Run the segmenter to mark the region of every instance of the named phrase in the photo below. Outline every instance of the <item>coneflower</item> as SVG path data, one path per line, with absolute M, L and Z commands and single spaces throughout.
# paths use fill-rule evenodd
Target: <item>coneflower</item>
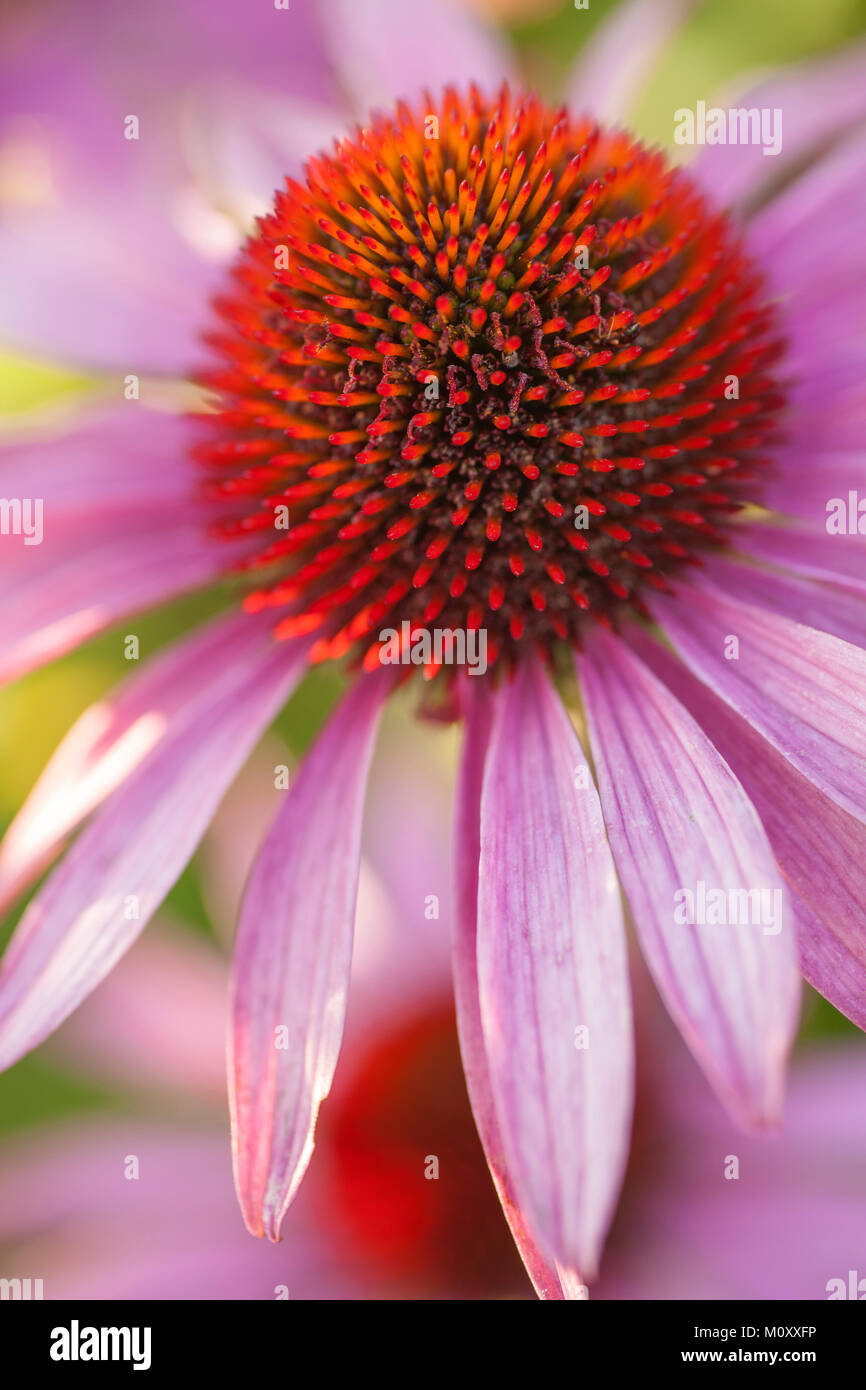
M 70 1013 L 133 940 L 188 860 L 224 788 L 311 662 L 345 657 L 352 687 L 300 768 L 252 869 L 241 911 L 233 983 L 230 1073 L 236 1181 L 249 1230 L 275 1238 L 312 1155 L 316 1118 L 336 1068 L 345 1012 L 365 786 L 380 713 L 400 674 L 384 657 L 383 631 L 410 645 L 429 627 L 490 637 L 483 680 L 426 658 L 432 698 L 466 723 L 455 824 L 455 985 L 462 1054 L 477 1125 L 511 1229 L 540 1294 L 573 1297 L 595 1273 L 625 1167 L 632 1100 L 632 1029 L 620 884 L 645 956 L 670 1012 L 722 1100 L 746 1124 L 776 1120 L 798 1001 L 797 951 L 808 980 L 863 1024 L 866 626 L 859 538 L 843 554 L 814 512 L 814 471 L 834 497 L 862 482 L 856 317 L 847 290 L 861 264 L 862 154 L 841 145 L 776 196 L 743 234 L 681 173 L 624 133 L 538 102 L 468 86 L 399 105 L 308 162 L 304 184 L 291 179 L 244 248 L 219 308 L 207 383 L 220 408 L 182 428 L 188 455 L 176 470 L 126 453 L 126 473 L 85 458 L 80 504 L 96 503 L 95 521 L 69 505 L 59 548 L 63 592 L 53 609 L 38 578 L 15 613 L 10 664 L 34 664 L 161 593 L 240 570 L 251 580 L 244 607 L 170 650 L 73 729 L 5 840 L 1 887 L 10 899 L 50 858 L 69 831 L 113 792 L 30 907 L 10 944 L 0 977 L 0 1061 L 8 1066 Z M 829 288 L 802 273 L 802 236 L 822 211 Z M 589 745 L 585 752 L 552 677 L 572 704 L 574 655 Z M 33 477 L 57 493 L 58 462 L 37 449 Z M 79 586 L 101 576 L 98 606 L 84 603 Z M 98 541 L 96 558 L 78 554 L 82 532 Z
M 199 451 L 218 477 L 210 492 L 233 506 L 225 534 L 255 534 L 261 546 L 243 565 L 276 569 L 246 601 L 247 609 L 292 607 L 274 628 L 279 638 L 316 632 L 312 662 L 350 654 L 371 671 L 380 666 L 382 626 L 486 629 L 488 658 L 512 667 L 534 649 L 547 658 L 563 643 L 576 644 L 588 621 L 648 615 L 644 595 L 706 545 L 723 539 L 725 524 L 754 490 L 782 398 L 771 373 L 780 351 L 779 334 L 759 277 L 724 218 L 710 213 L 691 180 L 630 138 L 502 91 L 496 100 L 451 91 L 381 119 L 308 165 L 306 186 L 290 180 L 234 271 L 232 291 L 218 305 L 228 330 L 212 338 L 227 362 L 206 379 L 224 396 L 210 443 Z

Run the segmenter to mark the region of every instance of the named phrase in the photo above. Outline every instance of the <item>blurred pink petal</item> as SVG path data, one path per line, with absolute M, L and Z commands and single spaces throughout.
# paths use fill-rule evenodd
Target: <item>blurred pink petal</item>
M 564 99 L 572 110 L 603 121 L 622 122 L 640 97 L 642 88 L 692 10 L 696 7 L 697 0 L 620 0 L 610 11 L 584 44 L 570 73 Z M 574 20 L 580 22 L 579 13 Z
M 830 1279 L 847 1279 L 849 1268 L 862 1268 L 862 1251 L 866 1242 L 866 1208 L 862 1176 L 866 1152 L 866 1078 L 862 1047 L 816 1049 L 810 1057 L 801 1057 L 792 1068 L 784 1129 L 778 1135 L 750 1137 L 735 1128 L 701 1085 L 696 1068 L 658 1038 L 655 1057 L 664 1057 L 665 1075 L 658 1064 L 652 1065 L 655 1118 L 629 1174 L 630 1222 L 613 1236 L 594 1297 L 609 1299 L 708 1300 L 756 1299 L 827 1300 Z
M 266 630 L 248 614 L 234 612 L 219 618 L 152 657 L 108 697 L 87 709 L 64 737 L 0 844 L 0 909 L 9 905 L 51 860 L 71 831 L 134 771 L 156 743 L 211 707 L 216 689 L 240 684 L 245 672 L 244 659 L 266 643 Z
M 210 537 L 196 519 L 167 517 L 159 507 L 115 517 L 109 529 L 101 515 L 64 528 L 56 538 L 46 537 L 43 543 L 50 548 L 50 563 L 35 560 L 32 549 L 23 549 L 15 563 L 1 568 L 4 581 L 14 584 L 16 599 L 0 613 L 0 682 L 7 683 L 77 647 L 116 622 L 216 580 L 226 569 L 230 553 L 222 540 Z
M 46 1037 L 98 984 L 136 938 L 187 863 L 217 803 L 265 727 L 279 710 L 303 672 L 307 646 L 265 648 L 256 660 L 246 659 L 244 680 L 227 694 L 218 686 L 210 707 L 156 746 L 98 814 L 27 909 L 5 953 L 0 968 L 0 1067 L 7 1067 Z
M 782 879 L 757 814 L 734 775 L 696 722 L 618 639 L 598 630 L 578 663 L 603 811 L 616 863 L 648 965 L 677 1026 L 723 1100 L 741 1121 L 760 1124 L 779 1119 L 787 1057 L 797 1022 L 800 993 L 794 921 Z M 773 892 L 773 922 L 717 925 L 678 921 L 675 907 L 680 889 L 695 894 L 701 881 L 710 889 Z
M 718 203 L 747 205 L 771 194 L 782 177 L 796 178 L 798 169 L 821 156 L 833 140 L 866 120 L 866 45 L 862 44 L 777 74 L 759 84 L 737 94 L 736 106 L 782 111 L 782 151 L 772 159 L 764 157 L 761 145 L 730 145 L 709 147 L 701 151 L 693 167 Z
M 182 416 L 143 409 L 131 401 L 126 407 L 89 413 L 67 444 L 54 436 L 10 448 L 1 463 L 16 497 L 21 491 L 22 469 L 27 470 L 27 496 L 42 502 L 42 535 L 40 544 L 29 545 L 16 535 L 5 542 L 0 560 L 0 581 L 15 592 L 15 603 L 5 605 L 0 620 L 0 681 L 10 681 L 72 649 L 115 622 L 215 580 L 250 547 L 248 540 L 214 538 L 207 533 L 207 512 L 195 499 L 193 467 L 188 456 L 191 434 L 190 420 Z M 102 478 L 108 475 L 106 489 L 100 492 Z M 163 486 L 162 477 L 170 471 L 173 475 Z M 149 472 L 150 492 L 143 485 Z
M 361 113 L 413 97 L 427 87 L 436 96 L 443 86 L 452 84 L 465 88 L 472 82 L 489 91 L 496 91 L 513 72 L 512 58 L 496 31 L 468 13 L 453 0 L 426 0 L 422 13 L 402 0 L 365 0 L 361 5 L 352 0 L 321 0 L 321 14 L 331 53 L 343 82 Z
M 25 477 L 30 496 L 43 499 L 47 516 L 46 533 L 50 541 L 53 521 L 95 511 L 106 513 L 142 508 L 153 510 L 155 499 L 168 510 L 191 509 L 197 475 L 186 451 L 197 436 L 188 418 L 152 410 L 133 400 L 114 405 L 102 404 L 61 419 L 47 432 L 31 429 L 14 437 L 7 430 L 0 434 L 0 496 L 16 496 Z M 119 454 L 124 462 L 118 467 Z
M 251 1241 L 237 1217 L 227 1148 L 221 1134 L 184 1126 L 120 1120 L 89 1122 L 87 1128 L 57 1127 L 5 1151 L 0 1168 L 0 1233 L 12 1246 L 4 1261 L 4 1271 L 25 1258 L 40 1272 L 45 1300 L 256 1299 L 300 1298 L 359 1298 L 368 1293 L 362 1271 L 350 1271 L 326 1236 L 306 1219 L 295 1220 L 290 1238 L 277 1247 Z
M 181 1093 L 186 1105 L 206 1103 L 223 1109 L 225 1101 L 224 1041 L 228 962 L 210 943 L 162 915 L 118 963 L 100 989 L 96 990 L 63 1026 L 52 1044 L 52 1056 L 103 1080 L 170 1094 Z
M 481 807 L 477 958 L 480 1010 L 494 1103 L 502 1139 L 504 1165 L 533 1237 L 558 1261 L 593 1278 L 619 1190 L 627 1149 L 632 1099 L 632 1031 L 626 955 L 618 886 L 593 781 L 576 787 L 575 778 L 588 771 L 577 737 L 545 671 L 537 663 L 524 665 L 500 692 L 486 759 Z
M 266 4 L 251 8 L 237 0 L 191 0 L 182 6 L 159 0 L 128 14 L 108 0 L 94 0 L 84 25 L 79 14 L 57 0 L 32 6 L 26 17 L 3 15 L 0 25 L 8 67 L 15 67 L 3 101 L 14 113 L 6 131 L 6 154 L 26 169 L 39 162 L 48 167 L 47 187 L 34 190 L 22 174 L 2 208 L 0 257 L 19 271 L 7 281 L 0 318 L 0 339 L 17 350 L 98 370 L 185 375 L 200 356 L 199 336 L 203 307 L 222 278 L 222 267 L 237 241 L 211 249 L 188 211 L 197 187 L 184 145 L 187 103 L 205 102 L 227 71 L 249 91 L 253 109 L 262 89 L 328 105 L 337 95 L 314 6 L 299 3 L 284 12 Z M 200 222 L 227 210 L 232 187 L 199 212 Z M 125 139 L 123 125 L 130 114 L 139 120 L 139 139 Z M 62 226 L 62 255 L 57 254 L 58 226 Z M 242 121 L 244 104 L 234 103 Z
M 369 676 L 358 683 L 334 715 L 302 765 L 253 868 L 241 912 L 234 958 L 229 1076 L 236 1184 L 249 1231 L 278 1240 L 281 1223 L 310 1161 L 318 1107 L 328 1093 L 339 1054 L 351 960 L 362 817 L 368 769 L 382 703 L 392 687 L 390 678 Z

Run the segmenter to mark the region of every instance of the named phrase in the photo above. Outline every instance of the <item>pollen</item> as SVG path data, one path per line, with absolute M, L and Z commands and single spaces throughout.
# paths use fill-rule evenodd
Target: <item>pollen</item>
M 647 589 L 666 589 L 671 573 L 730 540 L 736 513 L 757 500 L 784 398 L 776 374 L 783 342 L 759 276 L 727 218 L 708 207 L 691 178 L 627 135 L 503 89 L 491 100 L 474 88 L 399 106 L 307 162 L 304 185 L 289 179 L 239 257 L 208 340 L 217 363 L 202 379 L 216 399 L 197 449 L 206 494 L 226 507 L 218 528 L 226 537 L 249 534 L 255 548 L 245 560 L 249 610 L 273 609 L 277 637 L 314 633 L 313 660 L 344 657 L 369 667 L 378 660 L 380 628 L 486 629 L 488 662 L 516 663 L 522 651 L 579 645 L 587 624 L 645 615 Z

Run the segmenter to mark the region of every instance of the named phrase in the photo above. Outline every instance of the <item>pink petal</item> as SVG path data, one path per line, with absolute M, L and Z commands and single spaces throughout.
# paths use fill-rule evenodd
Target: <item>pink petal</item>
M 722 1099 L 746 1123 L 765 1123 L 779 1119 L 787 1057 L 797 1020 L 799 993 L 795 928 L 784 884 L 757 814 L 734 774 L 689 714 L 631 653 L 625 642 L 598 629 L 578 665 L 606 827 L 646 960 L 672 1017 Z M 772 923 L 715 925 L 677 921 L 678 891 L 696 894 L 702 881 L 708 890 L 767 891 Z
M 866 538 L 859 536 L 838 536 L 803 528 L 750 524 L 744 535 L 744 548 L 760 559 L 818 579 L 830 581 L 866 594 Z
M 737 96 L 735 104 L 740 107 L 782 109 L 782 150 L 776 157 L 764 157 L 761 146 L 708 146 L 703 150 L 693 166 L 719 203 L 744 205 L 768 192 L 785 175 L 790 175 L 821 153 L 832 139 L 866 118 L 866 46 L 859 44 L 831 57 L 781 73 Z
M 861 284 L 866 258 L 859 238 L 851 234 L 853 227 L 862 225 L 866 213 L 866 190 L 863 183 L 864 167 L 863 131 L 858 130 L 830 153 L 825 155 L 749 220 L 749 246 L 762 262 L 770 283 L 779 294 L 790 295 L 795 307 L 812 306 L 819 315 L 826 303 Z M 810 234 L 817 219 L 829 218 L 828 235 L 824 250 L 828 260 L 819 284 L 800 273 L 796 250 Z M 866 47 L 861 54 L 860 82 L 866 79 Z M 858 93 L 863 115 L 866 119 L 866 100 Z M 843 208 L 844 216 L 836 215 Z
M 727 596 L 710 584 L 679 585 L 675 595 L 652 600 L 651 606 L 664 633 L 698 677 L 713 688 L 820 790 L 857 818 L 866 819 L 866 721 L 862 718 L 866 697 L 866 652 L 837 638 Z M 734 636 L 739 644 L 739 659 L 725 659 L 726 642 Z
M 487 95 L 493 95 L 513 71 L 513 60 L 495 31 L 471 16 L 467 7 L 452 0 L 426 0 L 422 18 L 416 8 L 402 0 L 324 0 L 320 10 L 332 55 L 347 89 L 352 93 L 357 111 L 364 117 L 372 107 L 387 108 L 400 98 L 414 102 L 425 87 L 436 97 L 442 87 L 450 83 L 465 89 L 474 81 Z
M 107 527 L 103 516 L 80 520 L 52 541 L 48 533 L 43 541 L 47 555 L 40 559 L 42 546 L 24 550 L 14 565 L 0 568 L 14 601 L 4 604 L 0 617 L 0 682 L 11 681 L 81 644 L 113 623 L 216 579 L 229 568 L 239 549 L 206 534 L 204 523 L 151 511 L 124 513 L 122 523 Z
M 632 1042 L 630 997 L 619 891 L 599 804 L 580 745 L 566 713 L 540 664 L 522 667 L 513 681 L 499 691 L 483 780 L 478 904 L 477 963 L 481 1016 L 491 1087 L 502 1144 L 502 1161 L 534 1239 L 560 1263 L 593 1278 L 622 1177 L 627 1151 L 632 1098 Z
M 795 438 L 774 451 L 773 465 L 761 482 L 759 499 L 762 506 L 783 516 L 801 519 L 819 537 L 827 535 L 828 501 L 841 498 L 847 508 L 849 492 L 859 492 L 861 496 L 866 488 L 866 463 L 857 447 L 863 436 L 864 422 L 854 413 L 846 413 L 843 393 L 831 385 L 821 406 L 812 412 L 797 409 L 789 418 L 789 433 Z M 802 440 L 814 437 L 822 442 L 804 451 Z M 833 543 L 838 545 L 840 538 L 832 536 Z M 841 537 L 843 544 L 850 538 Z
M 191 509 L 200 475 L 190 456 L 191 446 L 202 434 L 187 416 L 154 411 L 132 401 L 111 407 L 101 406 L 81 411 L 61 420 L 48 434 L 31 429 L 16 438 L 4 431 L 0 448 L 0 497 L 27 496 L 44 500 L 47 544 L 54 536 L 54 521 L 77 514 L 159 506 L 174 511 L 178 506 Z
M 476 933 L 480 844 L 480 812 L 483 774 L 489 738 L 492 703 L 488 683 L 476 692 L 473 681 L 464 681 L 465 729 L 456 798 L 454 836 L 455 858 L 455 907 L 453 941 L 453 968 L 458 1030 L 467 1088 L 480 1137 L 496 1190 L 514 1239 L 539 1298 L 561 1300 L 564 1294 L 556 1269 L 535 1246 L 516 1201 L 504 1160 L 503 1145 L 495 1110 L 481 1021 L 476 954 Z
M 0 965 L 0 1069 L 8 1066 L 41 1041 L 90 993 L 137 937 L 190 858 L 218 802 L 258 738 L 287 697 L 304 670 L 306 646 L 264 647 L 257 660 L 246 659 L 246 679 L 227 693 L 218 680 L 212 702 L 193 724 L 184 724 L 153 749 L 130 778 L 105 805 L 25 912 Z
M 195 720 L 212 702 L 216 683 L 237 687 L 245 674 L 244 659 L 262 645 L 263 624 L 251 615 L 237 612 L 222 617 L 149 660 L 110 696 L 87 709 L 67 733 L 0 845 L 0 912 L 44 869 L 70 832 L 136 769 L 155 744 L 182 725 Z
M 834 635 L 855 646 L 866 647 L 866 595 L 811 580 L 804 577 L 744 564 L 733 564 L 728 560 L 714 556 L 703 562 L 702 575 L 730 596 L 760 608 L 764 608 L 802 624 Z
M 613 8 L 583 46 L 569 77 L 564 99 L 572 110 L 605 121 L 621 121 L 627 116 L 641 95 L 641 89 L 695 5 L 695 0 L 624 0 Z
M 698 720 L 741 781 L 758 812 L 780 866 L 796 895 L 792 903 L 798 920 L 802 970 L 809 982 L 863 1029 L 866 1024 L 866 828 L 819 792 L 755 730 L 657 644 L 634 633 L 631 638 L 648 664 Z
M 277 1240 L 282 1222 L 309 1163 L 318 1108 L 330 1089 L 341 1043 L 351 959 L 363 808 L 368 770 L 382 704 L 391 687 L 390 676 L 363 676 L 335 714 L 302 765 L 253 867 L 241 912 L 234 960 L 233 1025 L 229 1049 L 229 1075 L 236 1187 L 250 1232 Z

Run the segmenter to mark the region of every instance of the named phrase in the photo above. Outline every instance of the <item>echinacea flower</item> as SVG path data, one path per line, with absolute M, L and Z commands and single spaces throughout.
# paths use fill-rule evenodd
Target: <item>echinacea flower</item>
M 46 503 L 46 551 L 19 549 L 5 567 L 21 592 L 7 612 L 7 675 L 54 655 L 125 614 L 215 577 L 251 576 L 242 607 L 164 653 L 72 729 L 9 834 L 0 860 L 7 897 L 21 889 L 89 813 L 94 817 L 23 916 L 0 974 L 0 1061 L 8 1066 L 68 1016 L 135 938 L 189 858 L 227 784 L 311 662 L 345 658 L 352 685 L 286 793 L 247 883 L 235 949 L 230 1072 L 236 1183 L 249 1230 L 275 1239 L 311 1157 L 316 1117 L 334 1076 L 344 1021 L 366 777 L 383 703 L 419 654 L 433 683 L 425 703 L 466 721 L 455 825 L 454 984 L 467 1085 L 490 1169 L 523 1258 L 542 1296 L 573 1296 L 595 1273 L 625 1168 L 632 1103 L 632 1026 L 620 884 L 648 964 L 673 1019 L 728 1110 L 749 1125 L 775 1122 L 797 1013 L 799 972 L 863 1026 L 866 613 L 858 514 L 864 195 L 859 137 L 839 133 L 866 115 L 862 52 L 752 94 L 748 106 L 783 110 L 787 123 L 779 166 L 754 147 L 711 149 L 686 173 L 612 123 L 603 79 L 634 72 L 680 7 L 640 4 L 617 15 L 584 59 L 565 107 L 492 81 L 476 31 L 464 42 L 455 10 L 425 6 L 425 53 L 410 73 L 395 49 L 404 100 L 377 111 L 278 190 L 217 296 L 204 383 L 214 408 L 193 422 L 124 405 L 66 438 L 11 451 L 7 467 Z M 399 25 L 406 8 L 379 0 L 358 23 L 339 5 L 354 73 L 383 72 L 371 14 Z M 455 674 L 428 637 L 436 630 L 485 637 L 486 669 Z M 854 495 L 855 535 L 828 535 L 825 501 Z M 553 677 L 573 705 L 574 656 L 595 777 Z M 160 369 L 159 339 L 147 301 L 147 367 Z M 121 333 L 125 371 L 135 374 L 131 340 Z

